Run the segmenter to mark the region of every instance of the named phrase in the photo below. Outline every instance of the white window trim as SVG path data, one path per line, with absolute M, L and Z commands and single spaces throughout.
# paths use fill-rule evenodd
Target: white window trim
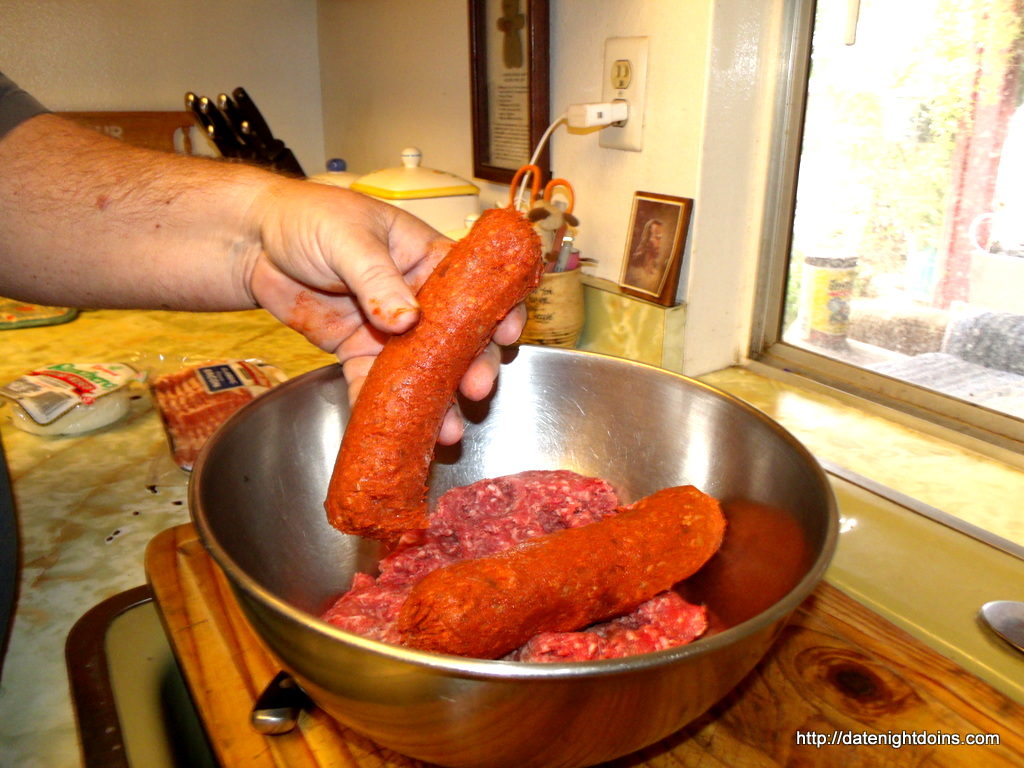
M 778 54 L 786 0 L 769 0 L 753 3 L 748 0 L 719 0 L 713 5 L 703 129 L 698 187 L 695 203 L 689 269 L 684 281 L 685 322 L 682 355 L 679 371 L 694 376 L 746 362 L 753 310 L 766 190 L 763 183 L 770 164 L 769 141 L 774 97 L 779 71 Z

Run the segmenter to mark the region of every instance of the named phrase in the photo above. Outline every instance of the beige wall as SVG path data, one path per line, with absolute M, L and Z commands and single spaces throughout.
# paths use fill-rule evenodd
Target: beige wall
M 563 127 L 556 130 L 551 141 L 554 174 L 570 179 L 576 189 L 576 212 L 581 221 L 578 245 L 585 254 L 599 260 L 594 275 L 617 280 L 633 193 L 639 189 L 694 198 L 696 189 L 711 5 L 710 1 L 662 2 L 611 0 L 555 0 L 551 4 L 551 114 L 554 119 L 573 102 L 600 101 L 604 40 L 614 36 L 649 36 L 650 58 L 644 152 L 626 152 L 599 147 L 597 132 L 571 134 Z M 319 29 L 326 153 L 346 158 L 352 170 L 367 171 L 397 163 L 403 146 L 416 145 L 424 152 L 424 164 L 472 178 L 471 114 L 467 8 L 466 0 L 434 0 L 428 4 L 410 0 L 321 0 Z M 485 184 L 484 204 L 506 200 L 506 189 Z
M 324 163 L 319 71 L 316 48 L 316 0 L 174 0 L 1 0 L 0 5 L 0 69 L 54 110 L 170 110 L 183 108 L 183 96 L 187 90 L 210 96 L 244 86 L 267 117 L 272 130 L 293 149 L 308 174 L 320 171 Z
M 467 5 L 466 0 L 433 0 L 419 3 L 408 0 L 319 0 L 319 40 L 325 149 L 327 157 L 344 157 L 352 170 L 363 173 L 383 167 L 400 166 L 400 150 L 413 144 L 423 151 L 423 165 L 447 170 L 469 178 L 472 170 Z
M 632 197 L 639 190 L 695 198 L 690 267 L 684 274 L 680 297 L 686 304 L 684 330 L 662 354 L 665 366 L 696 375 L 741 361 L 746 351 L 756 269 L 767 145 L 766 109 L 776 66 L 774 50 L 781 0 L 551 0 L 551 113 L 557 117 L 570 103 L 600 100 L 604 40 L 614 36 L 648 36 L 650 59 L 643 152 L 626 152 L 599 147 L 597 133 L 577 135 L 558 128 L 551 139 L 553 172 L 575 184 L 580 228 L 578 244 L 583 254 L 598 260 L 593 276 L 618 281 Z M 319 0 L 319 29 L 326 153 L 347 158 L 351 169 L 362 172 L 397 164 L 400 148 L 413 144 L 423 150 L 424 164 L 471 178 L 472 164 L 467 4 L 464 0 Z M 505 202 L 507 189 L 482 183 L 484 205 Z

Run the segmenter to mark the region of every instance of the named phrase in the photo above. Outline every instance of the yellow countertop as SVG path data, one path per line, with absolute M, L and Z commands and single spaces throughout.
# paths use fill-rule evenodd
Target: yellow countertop
M 172 464 L 159 418 L 146 396 L 134 400 L 131 413 L 123 421 L 75 438 L 41 438 L 13 428 L 0 407 L 0 428 L 13 482 L 22 539 L 22 574 L 18 610 L 0 685 L 0 763 L 27 768 L 60 768 L 81 765 L 63 655 L 68 630 L 86 610 L 112 595 L 144 583 L 143 555 L 146 545 L 159 531 L 189 520 L 185 502 L 187 475 Z M 1024 658 L 979 629 L 972 615 L 980 595 L 992 594 L 988 599 L 1024 599 L 1024 570 L 1019 560 L 906 511 L 863 504 L 861 490 L 837 484 L 845 525 L 829 580 L 1020 700 Z M 1020 499 L 1024 498 L 1024 473 L 859 411 L 850 404 L 740 369 L 729 369 L 703 378 L 709 383 L 743 398 L 781 422 L 821 458 L 997 530 L 1004 537 L 1021 543 Z M 61 362 L 136 362 L 162 372 L 207 357 L 263 358 L 293 376 L 335 361 L 263 312 L 200 314 L 145 311 L 90 311 L 63 325 L 0 332 L 0 382 L 8 382 L 35 366 Z
M 966 521 L 1024 547 L 1024 471 L 933 434 L 901 424 L 866 410 L 852 398 L 820 391 L 817 387 L 794 385 L 791 378 L 770 378 L 742 368 L 731 368 L 700 377 L 703 381 L 739 397 L 778 421 L 804 443 L 820 461 L 833 463 L 935 508 L 954 514 Z
M 0 764 L 28 768 L 61 768 L 81 765 L 64 659 L 64 644 L 70 628 L 85 611 L 108 597 L 146 582 L 143 563 L 145 546 L 159 531 L 189 520 L 186 504 L 187 474 L 173 465 L 158 414 L 146 395 L 133 401 L 130 415 L 110 426 L 78 437 L 39 437 L 16 429 L 9 423 L 9 406 L 0 407 L 0 427 L 15 496 L 21 536 L 22 566 L 19 602 L 0 684 Z M 335 362 L 335 357 L 321 351 L 262 311 L 207 314 L 105 310 L 82 312 L 75 320 L 61 325 L 0 331 L 0 382 L 7 383 L 36 366 L 62 362 L 137 362 L 161 373 L 178 368 L 183 362 L 225 357 L 262 358 L 292 376 Z

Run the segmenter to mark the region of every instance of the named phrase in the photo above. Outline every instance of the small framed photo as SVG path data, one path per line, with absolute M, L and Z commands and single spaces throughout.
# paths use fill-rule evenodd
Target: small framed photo
M 683 252 L 688 233 L 693 205 L 692 199 L 645 192 L 635 192 L 620 283 L 623 292 L 666 306 L 673 305 L 682 265 Z

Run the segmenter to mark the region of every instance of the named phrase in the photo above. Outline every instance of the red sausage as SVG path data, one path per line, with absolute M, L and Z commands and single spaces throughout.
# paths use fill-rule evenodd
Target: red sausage
M 663 489 L 602 520 L 535 538 L 497 555 L 454 563 L 429 573 L 412 590 L 400 610 L 398 627 L 403 644 L 420 649 L 479 658 L 498 658 L 519 647 L 539 632 L 568 632 L 625 613 L 696 572 L 720 548 L 726 524 L 717 500 L 690 486 Z
M 426 483 L 429 467 L 443 418 L 470 363 L 486 346 L 500 320 L 538 285 L 542 265 L 539 239 L 528 220 L 512 208 L 486 210 L 466 237 L 455 244 L 417 293 L 422 315 L 412 330 L 389 339 L 371 369 L 353 407 L 329 487 L 325 505 L 330 523 L 341 531 L 388 541 L 396 540 L 403 532 L 427 528 Z

